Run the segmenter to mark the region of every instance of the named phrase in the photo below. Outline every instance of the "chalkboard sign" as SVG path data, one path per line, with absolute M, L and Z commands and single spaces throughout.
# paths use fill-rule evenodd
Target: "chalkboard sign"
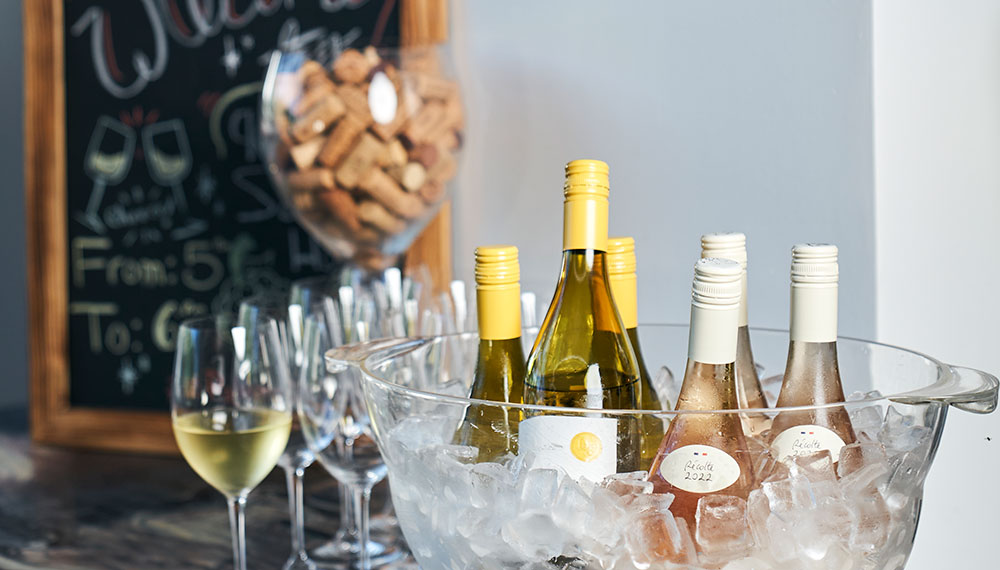
M 234 309 L 240 298 L 264 290 L 279 290 L 298 277 L 334 271 L 337 265 L 298 227 L 273 192 L 260 159 L 258 119 L 262 79 L 272 49 L 318 33 L 328 37 L 333 50 L 366 45 L 398 45 L 401 11 L 394 0 L 261 0 L 181 1 L 49 0 L 25 3 L 26 61 L 26 161 L 32 324 L 32 427 L 36 440 L 127 449 L 170 450 L 174 445 L 165 414 L 177 323 L 190 315 Z

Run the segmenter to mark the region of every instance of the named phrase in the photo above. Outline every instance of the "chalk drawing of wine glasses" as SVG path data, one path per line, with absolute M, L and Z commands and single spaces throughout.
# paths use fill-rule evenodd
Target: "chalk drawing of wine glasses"
M 182 183 L 190 173 L 193 163 L 193 159 L 185 127 L 182 121 L 178 119 L 146 125 L 142 130 L 142 140 L 144 156 L 150 176 L 156 184 L 170 188 L 178 212 L 183 215 L 187 213 L 187 202 Z M 208 225 L 203 220 L 189 219 L 184 226 L 174 228 L 170 233 L 173 238 L 179 240 L 188 238 L 203 231 Z
M 99 234 L 105 233 L 106 229 L 98 214 L 107 186 L 120 184 L 131 168 L 136 142 L 136 134 L 132 128 L 111 117 L 100 115 L 92 133 L 84 159 L 84 171 L 93 182 L 93 187 L 85 211 L 75 216 L 79 221 Z

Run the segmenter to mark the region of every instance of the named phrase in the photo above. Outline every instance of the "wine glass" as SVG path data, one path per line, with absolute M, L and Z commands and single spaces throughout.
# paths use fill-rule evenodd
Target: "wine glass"
M 280 343 L 277 322 L 265 317 L 234 320 L 231 315 L 185 320 L 179 327 L 172 384 L 170 394 L 173 430 L 182 455 L 199 476 L 225 496 L 229 506 L 235 570 L 246 570 L 245 511 L 247 496 L 273 468 L 286 447 L 292 421 L 291 381 Z
M 324 361 L 324 353 L 335 345 L 331 333 L 338 326 L 337 309 L 332 299 L 327 298 L 321 310 L 307 317 L 304 322 L 305 360 L 299 379 L 301 404 L 298 413 L 306 441 L 319 461 L 349 492 L 353 520 L 349 521 L 347 536 L 351 537 L 350 566 L 367 570 L 373 564 L 384 564 L 399 558 L 405 553 L 391 541 L 377 542 L 370 540 L 369 509 L 372 487 L 386 476 L 386 468 L 373 437 L 359 377 L 355 370 L 343 368 L 329 373 Z M 355 325 L 355 338 L 360 341 L 368 340 L 367 323 L 360 322 Z
M 285 471 L 291 529 L 291 553 L 283 566 L 283 570 L 315 570 L 316 564 L 310 557 L 305 547 L 303 478 L 306 469 L 314 462 L 315 458 L 303 439 L 297 418 L 294 414 L 289 438 L 285 449 L 277 463 Z M 271 295 L 260 295 L 243 300 L 239 308 L 239 320 L 255 320 L 261 318 L 269 318 L 274 320 L 278 327 L 279 340 L 284 360 L 292 371 L 291 377 L 294 379 L 298 369 L 295 356 L 296 323 L 294 319 L 290 319 L 290 308 L 283 296 Z M 297 383 L 292 380 L 292 408 L 298 407 Z

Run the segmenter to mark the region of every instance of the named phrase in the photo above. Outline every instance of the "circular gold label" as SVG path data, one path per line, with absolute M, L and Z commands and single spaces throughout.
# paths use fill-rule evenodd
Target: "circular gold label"
M 600 438 L 591 432 L 580 432 L 571 439 L 570 450 L 574 457 L 584 462 L 589 462 L 600 456 L 603 448 Z

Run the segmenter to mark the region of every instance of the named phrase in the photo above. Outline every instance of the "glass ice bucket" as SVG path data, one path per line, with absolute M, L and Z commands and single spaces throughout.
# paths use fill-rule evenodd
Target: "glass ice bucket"
M 840 372 L 848 401 L 839 405 L 847 409 L 859 442 L 841 450 L 855 460 L 832 463 L 829 456 L 804 456 L 785 463 L 774 462 L 763 440 L 748 439 L 758 483 L 747 498 L 727 497 L 724 490 L 711 501 L 702 500 L 693 521 L 675 517 L 670 510 L 671 495 L 654 495 L 641 473 L 615 474 L 602 481 L 576 480 L 557 469 L 533 468 L 531 454 L 509 455 L 495 462 L 478 462 L 478 448 L 455 444 L 455 433 L 470 407 L 503 408 L 522 417 L 543 414 L 595 416 L 595 410 L 518 406 L 467 399 L 479 341 L 473 333 L 423 338 L 375 341 L 328 352 L 327 362 L 333 378 L 345 373 L 361 379 L 375 436 L 388 468 L 393 503 L 409 546 L 423 569 L 610 569 L 723 568 L 727 570 L 903 569 L 913 545 L 922 501 L 923 483 L 938 446 L 949 408 L 987 414 L 996 408 L 998 385 L 996 377 L 971 369 L 946 365 L 928 356 L 897 347 L 847 338 L 838 341 Z M 641 343 L 658 387 L 673 402 L 686 363 L 687 326 L 646 325 L 638 327 Z M 787 331 L 752 330 L 752 346 L 771 401 L 778 392 L 788 344 Z M 668 424 L 679 413 L 600 410 L 600 416 L 633 422 L 650 413 Z M 782 409 L 694 412 L 715 414 L 762 412 L 773 418 Z M 498 421 L 494 429 L 506 429 L 507 423 Z

